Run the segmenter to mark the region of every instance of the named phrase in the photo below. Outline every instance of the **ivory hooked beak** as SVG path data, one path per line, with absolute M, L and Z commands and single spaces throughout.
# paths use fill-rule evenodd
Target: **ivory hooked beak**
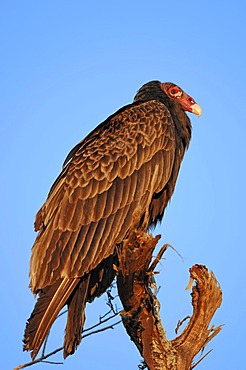
M 191 112 L 197 115 L 198 115 L 199 118 L 202 114 L 202 109 L 199 105 L 195 103 L 195 104 L 191 106 Z

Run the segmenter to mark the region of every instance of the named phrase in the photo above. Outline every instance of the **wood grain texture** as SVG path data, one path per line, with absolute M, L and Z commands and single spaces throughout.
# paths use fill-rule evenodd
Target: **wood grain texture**
M 125 240 L 118 249 L 119 264 L 117 278 L 118 293 L 124 308 L 121 312 L 122 321 L 128 334 L 138 349 L 145 363 L 149 370 L 192 370 L 196 365 L 194 358 L 199 352 L 203 353 L 206 346 L 221 330 L 221 326 L 209 326 L 216 311 L 222 303 L 222 291 L 213 273 L 208 271 L 204 265 L 195 265 L 190 268 L 190 273 L 192 289 L 191 293 L 193 310 L 192 316 L 188 316 L 178 324 L 176 334 L 183 322 L 189 319 L 181 334 L 171 340 L 166 339 L 166 332 L 162 324 L 160 314 L 160 305 L 154 292 L 156 288 L 154 270 L 161 257 L 169 245 L 163 246 L 157 259 L 153 262 L 154 249 L 161 236 L 154 237 L 142 231 L 133 228 L 129 234 L 129 238 Z

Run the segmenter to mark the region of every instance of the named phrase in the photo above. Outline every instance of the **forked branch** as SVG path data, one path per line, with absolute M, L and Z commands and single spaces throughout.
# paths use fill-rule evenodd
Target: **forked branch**
M 160 236 L 153 237 L 149 233 L 133 230 L 118 249 L 119 266 L 117 268 L 117 283 L 119 296 L 124 309 L 121 313 L 122 320 L 128 334 L 137 347 L 144 360 L 143 369 L 147 366 L 149 370 L 192 370 L 201 360 L 194 364 L 194 357 L 203 350 L 210 340 L 220 332 L 221 326 L 209 328 L 210 322 L 216 310 L 220 307 L 222 300 L 222 293 L 219 285 L 213 273 L 208 271 L 204 265 L 195 265 L 190 268 L 190 283 L 187 288 L 192 288 L 192 299 L 193 313 L 191 317 L 187 317 L 177 324 L 179 329 L 185 320 L 189 320 L 187 325 L 181 334 L 171 341 L 167 340 L 165 330 L 162 325 L 159 313 L 160 305 L 155 295 L 156 291 L 154 275 L 154 270 L 161 259 L 168 246 L 167 244 L 162 247 L 155 260 L 152 262 L 153 253 Z M 92 327 L 88 333 L 83 332 L 83 337 L 97 333 L 114 327 L 119 321 L 102 328 L 98 328 L 101 324 L 118 315 L 118 311 L 112 310 L 112 301 L 109 313 L 114 312 L 110 317 L 100 318 L 99 323 Z M 62 350 L 62 347 L 43 355 L 38 359 L 20 366 L 15 370 L 31 366 L 39 362 L 47 362 L 47 358 Z
M 151 234 L 134 230 L 130 233 L 129 238 L 118 248 L 119 265 L 117 277 L 118 292 L 124 309 L 121 313 L 123 323 L 128 334 L 139 350 L 146 364 L 150 370 L 189 370 L 195 367 L 193 359 L 221 329 L 221 326 L 209 328 L 210 322 L 215 312 L 222 302 L 222 293 L 218 283 L 213 273 L 208 271 L 206 267 L 202 265 L 194 265 L 190 270 L 191 282 L 195 281 L 191 294 L 192 298 L 193 314 L 186 327 L 181 334 L 174 339 L 170 341 L 166 339 L 165 331 L 161 323 L 161 319 L 159 315 L 159 309 L 160 305 L 156 297 L 151 288 L 153 284 L 154 276 L 153 267 L 154 269 L 158 261 L 151 264 L 152 254 L 158 241 L 160 236 L 153 238 Z M 161 250 L 161 254 L 166 250 L 167 244 Z

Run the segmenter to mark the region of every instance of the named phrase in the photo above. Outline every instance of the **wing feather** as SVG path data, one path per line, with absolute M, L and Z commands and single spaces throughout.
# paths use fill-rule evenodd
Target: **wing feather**
M 97 130 L 83 141 L 74 155 L 54 184 L 45 203 L 39 212 L 37 225 L 40 230 L 32 250 L 30 275 L 31 279 L 31 286 L 34 292 L 53 283 L 62 276 L 74 277 L 81 276 L 95 268 L 102 260 L 110 256 L 113 252 L 116 244 L 122 240 L 130 228 L 134 211 L 139 206 L 143 215 L 149 207 L 151 191 L 160 192 L 165 186 L 171 175 L 175 153 L 175 132 L 173 122 L 167 109 L 161 102 L 151 101 L 129 107 L 106 122 L 103 129 Z M 152 180 L 152 175 L 157 168 L 157 176 Z
M 110 216 L 109 222 L 107 225 L 107 227 L 109 223 L 109 227 L 104 231 L 107 231 L 103 234 L 102 241 L 97 250 L 94 249 L 89 251 L 94 253 L 92 254 L 91 252 L 90 257 L 94 259 L 94 263 L 96 267 L 101 261 L 101 257 L 99 257 L 103 254 L 105 246 L 106 245 L 110 242 L 111 244 L 111 237 L 114 242 L 114 247 L 111 252 L 111 254 L 113 253 L 113 249 L 115 248 L 116 244 L 120 242 L 123 238 L 126 233 L 127 229 L 126 223 L 125 223 L 127 215 L 128 217 L 129 215 L 129 211 L 133 208 L 133 204 L 129 208 L 127 207 L 122 208 L 116 213 L 115 214 Z
M 77 270 L 78 271 L 77 267 L 75 271 L 74 266 L 77 261 L 80 265 L 81 261 L 87 261 L 90 253 L 93 250 L 97 251 L 98 247 L 98 242 L 93 247 L 93 242 L 96 231 L 97 231 L 98 223 L 91 222 L 88 226 L 87 231 L 85 235 L 83 235 L 83 240 L 82 245 L 86 247 L 84 248 L 83 249 L 83 255 L 85 256 L 81 256 L 81 248 L 76 248 L 76 256 L 74 252 L 71 257 L 71 271 L 74 271 L 75 274 Z M 75 243 L 78 245 L 79 247 L 79 243 Z M 75 251 L 75 248 L 72 250 Z
M 100 202 L 97 201 L 95 206 L 92 208 L 91 209 L 91 217 L 92 221 L 96 222 L 97 221 L 101 219 L 104 215 L 105 210 L 107 202 L 108 195 L 107 192 L 102 192 L 104 193 L 100 194 Z M 118 189 L 117 190 L 118 192 Z
M 110 220 L 102 219 L 97 223 L 96 224 L 97 228 L 96 230 L 97 234 L 97 238 L 93 241 L 91 245 L 84 245 L 84 247 L 79 249 L 78 251 L 78 255 L 77 259 L 73 258 L 74 262 L 74 267 L 73 272 L 74 274 L 76 270 L 80 276 L 84 274 L 84 272 L 89 272 L 91 268 L 92 263 L 91 262 L 91 257 L 92 253 L 96 253 L 99 247 L 99 241 L 101 245 L 102 243 L 103 245 L 103 239 L 105 236 L 105 230 L 109 230 L 107 231 L 110 232 Z M 96 264 L 94 260 L 93 262 L 96 267 Z

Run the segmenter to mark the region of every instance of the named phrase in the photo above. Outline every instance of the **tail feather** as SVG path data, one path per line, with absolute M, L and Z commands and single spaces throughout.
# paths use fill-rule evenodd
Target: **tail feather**
M 84 313 L 87 297 L 88 288 L 90 279 L 88 276 L 87 279 L 81 279 L 78 285 L 69 299 L 68 304 L 68 311 L 64 342 L 63 351 L 63 355 L 64 359 L 69 355 L 73 354 L 77 348 L 81 341 L 82 335 L 83 326 L 85 321 L 85 313 Z
M 33 361 L 38 353 L 50 329 L 58 314 L 62 308 L 67 302 L 70 296 L 78 283 L 80 279 L 73 279 L 65 278 L 58 281 L 53 285 L 46 288 L 41 292 L 37 302 L 31 315 L 27 322 L 24 335 L 24 350 L 28 350 L 31 351 L 31 357 Z

